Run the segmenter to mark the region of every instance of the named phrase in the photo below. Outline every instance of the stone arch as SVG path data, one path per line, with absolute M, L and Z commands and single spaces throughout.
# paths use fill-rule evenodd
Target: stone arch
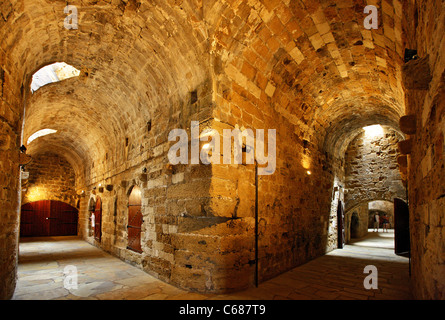
M 366 200 L 356 204 L 352 207 L 347 210 L 345 216 L 345 224 L 347 227 L 345 230 L 347 242 L 354 238 L 360 238 L 366 235 L 368 230 L 374 228 L 373 220 L 372 220 L 375 212 L 384 213 L 389 217 L 390 223 L 390 228 L 394 226 L 393 221 L 393 213 L 394 207 L 393 202 L 386 199 L 375 199 L 370 201 Z M 359 225 L 357 230 L 355 230 L 354 236 L 351 231 L 352 225 L 352 216 L 356 213 L 358 220 Z M 387 205 L 378 205 L 374 206 L 370 205 L 374 202 L 377 203 L 383 203 Z
M 389 220 L 389 227 L 390 229 L 394 227 L 394 203 L 393 201 L 389 201 L 386 199 L 376 199 L 372 201 L 371 200 L 368 204 L 369 216 L 369 226 L 373 226 L 371 222 L 373 214 L 373 212 L 378 212 L 382 214 L 387 216 Z
M 350 230 L 351 238 L 357 238 L 358 232 L 359 232 L 360 222 L 358 215 L 359 214 L 355 211 L 354 210 L 351 216 Z

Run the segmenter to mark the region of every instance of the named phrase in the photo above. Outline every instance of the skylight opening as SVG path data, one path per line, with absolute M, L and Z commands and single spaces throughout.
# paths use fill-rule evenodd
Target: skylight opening
M 365 132 L 365 136 L 368 138 L 375 138 L 383 136 L 383 128 L 379 125 L 372 125 L 363 128 Z
M 27 142 L 28 145 L 33 141 L 38 138 L 47 135 L 52 134 L 57 132 L 57 130 L 49 129 L 43 129 L 41 130 L 40 130 L 31 135 L 28 139 Z
M 63 62 L 58 62 L 46 66 L 42 68 L 35 73 L 32 78 L 31 87 L 31 92 L 33 93 L 41 87 L 50 83 L 61 81 L 70 78 L 75 77 L 80 75 L 80 71 L 72 66 L 67 64 Z

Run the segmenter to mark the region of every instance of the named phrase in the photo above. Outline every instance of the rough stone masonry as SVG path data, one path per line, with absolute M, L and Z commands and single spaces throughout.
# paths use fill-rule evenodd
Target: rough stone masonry
M 364 28 L 366 0 L 321 1 L 317 0 L 189 0 L 69 1 L 77 10 L 77 28 L 64 28 L 66 2 L 43 0 L 7 0 L 0 3 L 0 258 L 0 298 L 11 298 L 15 288 L 21 199 L 19 148 L 33 133 L 46 128 L 57 130 L 56 134 L 41 137 L 26 146 L 28 155 L 39 165 L 38 155 L 50 152 L 70 164 L 75 175 L 69 194 L 75 189 L 79 202 L 79 236 L 168 283 L 191 291 L 222 292 L 239 290 L 254 285 L 256 263 L 260 283 L 337 247 L 337 201 L 346 202 L 345 152 L 364 126 L 378 124 L 398 130 L 401 116 L 415 115 L 417 130 L 398 143 L 406 161 L 400 168 L 407 177 L 410 209 L 414 294 L 419 298 L 443 299 L 445 292 L 443 224 L 445 201 L 443 142 L 444 114 L 444 2 L 432 0 L 379 0 L 371 2 L 378 10 L 378 29 Z M 255 166 L 250 164 L 169 164 L 168 151 L 175 142 L 168 140 L 170 130 L 183 129 L 190 135 L 190 121 L 198 121 L 202 130 L 213 129 L 222 134 L 224 129 L 275 129 L 277 138 L 276 169 L 273 175 L 260 176 L 255 184 Z M 142 254 L 127 249 L 128 193 L 136 185 L 141 188 L 142 226 Z M 79 76 L 46 85 L 31 94 L 30 85 L 35 71 L 54 62 L 65 62 L 80 71 Z M 102 201 L 102 237 L 100 243 L 90 235 L 90 205 L 99 197 Z M 406 48 L 417 50 L 418 59 L 405 62 L 404 53 Z

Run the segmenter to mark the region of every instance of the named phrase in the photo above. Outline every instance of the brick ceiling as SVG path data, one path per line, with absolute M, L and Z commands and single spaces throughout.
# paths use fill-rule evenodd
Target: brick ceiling
M 33 73 L 47 64 L 63 61 L 81 70 L 81 76 L 42 87 L 32 96 L 29 92 L 26 102 L 24 142 L 32 133 L 45 128 L 57 129 L 58 133 L 37 139 L 28 147 L 31 154 L 50 149 L 65 156 L 72 163 L 87 163 L 113 152 L 126 137 L 139 136 L 148 119 L 153 118 L 173 101 L 181 100 L 210 77 L 214 81 L 217 93 L 223 90 L 221 84 L 229 78 L 252 91 L 254 96 L 267 96 L 268 102 L 263 108 L 274 108 L 296 126 L 296 133 L 331 153 L 343 150 L 360 128 L 366 125 L 378 123 L 396 126 L 399 117 L 404 114 L 404 95 L 401 83 L 401 66 L 403 62 L 402 16 L 403 8 L 399 0 L 369 1 L 379 7 L 379 29 L 369 31 L 363 27 L 365 0 L 342 0 L 338 1 L 310 0 L 228 1 L 218 0 L 118 1 L 69 1 L 79 9 L 79 30 L 68 30 L 63 27 L 65 1 L 49 0 L 16 0 L 2 4 L 2 16 L 0 20 L 1 54 L 10 62 L 8 73 L 16 75 L 11 80 L 12 85 L 28 87 Z

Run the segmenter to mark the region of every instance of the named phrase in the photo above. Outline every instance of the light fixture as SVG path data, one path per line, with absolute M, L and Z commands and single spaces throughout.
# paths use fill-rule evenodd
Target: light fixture
M 414 60 L 418 59 L 417 50 L 413 49 L 405 49 L 404 56 L 404 62 L 406 63 L 410 61 L 410 60 Z
M 311 171 L 308 170 L 306 173 L 308 174 L 306 175 L 311 175 Z

